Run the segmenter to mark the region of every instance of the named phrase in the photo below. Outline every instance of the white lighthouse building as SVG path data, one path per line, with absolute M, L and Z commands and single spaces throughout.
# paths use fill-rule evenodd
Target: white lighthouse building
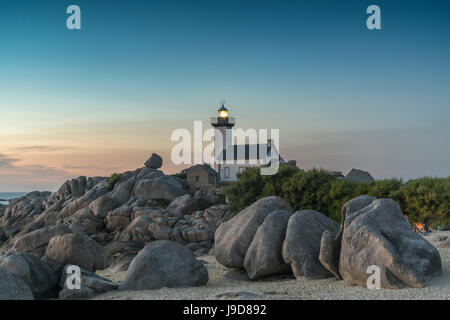
M 228 116 L 229 112 L 222 101 L 216 117 L 211 118 L 211 125 L 215 128 L 214 137 L 215 158 L 214 169 L 219 173 L 219 181 L 224 182 L 229 182 L 237 180 L 237 173 L 242 172 L 245 168 L 250 167 L 261 166 L 270 164 L 271 159 L 277 159 L 280 163 L 284 161 L 279 154 L 271 140 L 269 139 L 262 144 L 258 143 L 246 144 L 235 144 L 236 137 L 233 128 L 235 124 L 235 119 Z M 244 137 L 244 142 L 247 137 Z

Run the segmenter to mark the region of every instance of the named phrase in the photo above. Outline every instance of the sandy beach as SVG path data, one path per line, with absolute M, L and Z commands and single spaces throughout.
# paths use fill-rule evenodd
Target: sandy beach
M 162 300 L 173 299 L 180 300 L 187 299 L 198 300 L 217 299 L 222 294 L 230 292 L 246 292 L 256 294 L 257 298 L 274 300 L 281 299 L 320 299 L 324 300 L 335 299 L 394 300 L 398 299 L 415 300 L 429 299 L 450 300 L 450 248 L 443 248 L 439 249 L 441 255 L 443 270 L 443 276 L 432 280 L 426 288 L 406 288 L 398 290 L 390 290 L 384 289 L 372 290 L 362 287 L 349 285 L 344 282 L 334 279 L 314 280 L 296 279 L 292 277 L 273 277 L 258 281 L 249 281 L 245 272 L 240 270 L 228 269 L 219 264 L 213 256 L 199 258 L 205 263 L 209 273 L 209 283 L 205 286 L 190 288 L 164 288 L 157 290 L 135 291 L 111 291 L 95 297 L 95 299 L 108 300 L 138 300 L 149 299 Z M 106 271 L 96 272 L 112 280 L 119 282 L 123 279 L 125 272 L 111 274 Z

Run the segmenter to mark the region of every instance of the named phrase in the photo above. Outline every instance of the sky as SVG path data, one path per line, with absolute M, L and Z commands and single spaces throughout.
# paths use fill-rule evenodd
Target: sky
M 219 106 L 219 100 L 225 99 L 238 128 L 280 129 L 280 152 L 286 160 L 294 159 L 301 168 L 319 167 L 346 173 L 353 168 L 367 170 L 377 179 L 396 177 L 407 179 L 424 176 L 450 176 L 450 42 L 450 3 L 446 1 L 371 1 L 195 0 L 138 1 L 134 0 L 0 1 L 0 192 L 43 190 L 56 190 L 65 180 L 82 175 L 105 176 L 141 167 L 153 151 L 164 157 L 162 170 L 167 173 L 179 172 L 184 167 L 171 163 L 170 152 L 175 143 L 169 138 L 177 127 L 192 130 L 194 120 L 203 120 L 205 130 Z M 67 7 L 73 3 L 81 7 L 81 30 L 67 30 Z M 374 3 L 381 8 L 381 30 L 368 30 L 366 8 Z

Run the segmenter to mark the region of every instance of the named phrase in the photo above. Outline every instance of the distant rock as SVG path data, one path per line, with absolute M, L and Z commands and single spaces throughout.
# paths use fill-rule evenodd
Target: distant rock
M 22 251 L 29 252 L 34 251 L 38 249 L 46 246 L 49 242 L 51 238 L 58 235 L 61 235 L 72 232 L 67 226 L 63 225 L 58 225 L 47 228 L 46 227 L 39 229 L 18 237 L 14 241 L 14 251 Z
M 376 180 L 367 172 L 362 170 L 356 169 L 352 169 L 347 175 L 345 179 L 348 181 L 355 182 L 371 182 Z
M 153 242 L 148 245 L 143 249 L 139 253 L 132 261 L 129 268 L 126 273 L 124 281 L 120 284 L 119 289 L 124 290 L 143 290 L 158 289 L 164 287 L 183 287 L 198 286 L 206 284 L 208 280 L 208 272 L 203 263 L 196 259 L 192 252 L 187 248 L 181 245 L 170 241 L 162 240 Z
M 197 207 L 191 195 L 187 194 L 183 195 L 176 198 L 168 205 L 166 209 L 169 210 L 178 210 L 184 214 L 190 214 L 195 211 Z
M 124 229 L 129 225 L 131 221 L 132 207 L 128 206 L 129 205 L 124 205 L 110 212 L 109 213 L 105 220 L 106 224 L 106 228 L 107 230 L 112 232 L 116 231 L 120 231 Z
M 217 229 L 215 235 L 215 256 L 218 262 L 227 267 L 232 268 L 242 268 L 244 263 L 244 259 L 248 249 L 256 233 L 258 228 L 269 214 L 277 210 L 286 210 L 292 213 L 292 210 L 287 202 L 276 196 L 271 196 L 260 199 L 239 213 L 228 221 L 221 224 Z
M 351 211 L 347 209 L 345 219 L 343 223 L 342 246 L 340 255 L 339 270 L 342 277 L 346 282 L 365 286 L 368 278 L 367 270 L 369 266 L 375 265 L 379 267 L 381 272 L 381 288 L 422 287 L 432 278 L 442 274 L 441 258 L 438 250 L 421 236 L 413 231 L 403 214 L 398 203 L 390 199 L 378 199 L 373 201 L 368 205 L 356 211 Z
M 152 153 L 151 157 L 144 163 L 145 167 L 153 169 L 157 169 L 161 168 L 163 161 L 161 157 L 157 154 L 156 153 Z
M 116 205 L 115 201 L 110 197 L 106 195 L 103 195 L 93 201 L 89 204 L 89 208 L 93 213 L 96 217 L 103 218 L 105 218 L 108 214 L 108 212 L 114 209 Z
M 68 217 L 63 220 L 64 224 L 69 226 L 73 233 L 85 233 L 88 235 L 94 235 L 102 231 L 105 225 L 104 220 L 101 216 L 97 216 L 87 207 L 78 211 L 74 214 Z
M 155 222 L 150 218 L 146 216 L 139 216 L 134 219 L 131 222 L 121 234 L 118 240 L 142 244 L 147 243 L 152 240 L 152 237 L 149 230 L 149 225 Z
M 212 204 L 217 203 L 219 198 L 210 187 L 206 189 L 201 189 L 197 190 L 194 194 L 194 199 L 197 201 L 201 200 L 206 201 Z
M 113 199 L 115 203 L 119 206 L 123 205 L 125 203 L 130 199 L 134 186 L 136 182 L 136 177 L 132 177 L 124 181 L 120 182 L 119 182 L 114 186 L 114 190 L 110 192 L 109 196 Z
M 165 176 L 149 179 L 145 179 L 137 181 L 134 190 L 134 196 L 137 198 L 147 200 L 158 199 L 162 199 L 172 201 L 176 198 L 182 195 L 186 194 L 181 184 L 177 179 L 170 177 Z

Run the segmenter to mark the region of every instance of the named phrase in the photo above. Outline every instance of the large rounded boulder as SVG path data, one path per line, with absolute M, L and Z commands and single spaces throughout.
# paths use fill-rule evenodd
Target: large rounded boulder
M 342 278 L 339 271 L 339 264 L 343 229 L 342 225 L 339 232 L 335 233 L 329 230 L 325 231 L 322 235 L 320 249 L 319 260 L 323 266 L 333 274 L 337 279 L 341 280 Z M 342 221 L 345 221 L 347 216 L 352 217 L 354 213 L 372 203 L 376 198 L 366 195 L 362 195 L 352 199 L 344 204 L 341 211 L 342 217 Z
M 276 274 L 282 274 L 290 271 L 290 266 L 284 262 L 282 255 L 282 247 L 285 236 L 287 224 L 289 219 L 292 214 L 290 211 L 282 210 L 277 210 L 268 215 L 261 226 L 260 225 L 247 251 L 244 261 L 244 267 L 250 279 L 256 279 Z
M 157 169 L 161 167 L 163 162 L 162 158 L 157 154 L 156 153 L 152 153 L 152 154 L 148 160 L 144 163 L 145 167 L 153 169 Z
M 87 236 L 73 233 L 60 236 L 56 236 L 51 239 L 46 251 L 46 255 L 49 259 L 57 262 L 61 264 L 73 264 L 89 271 L 94 271 L 100 269 L 104 269 L 106 265 L 106 256 L 104 255 L 103 248 L 94 240 Z
M 51 297 L 58 284 L 58 276 L 50 266 L 50 265 L 40 259 L 35 255 L 21 252 L 7 256 L 2 260 L 1 259 L 0 267 L 14 274 L 23 280 L 30 288 L 35 298 L 38 299 Z
M 197 207 L 191 195 L 187 194 L 183 195 L 176 198 L 168 205 L 166 209 L 169 210 L 177 210 L 181 212 L 181 213 L 185 215 L 190 214 L 195 211 Z
M 232 268 L 242 268 L 244 264 L 245 255 L 259 227 L 268 215 L 277 210 L 285 210 L 292 212 L 291 208 L 287 202 L 280 198 L 275 196 L 271 196 L 260 199 L 239 213 L 228 221 L 221 224 L 215 232 L 215 256 L 218 262 L 227 267 Z
M 440 255 L 437 249 L 422 237 L 414 232 L 404 216 L 398 203 L 390 199 L 377 199 L 359 210 L 351 213 L 347 212 L 343 227 L 342 244 L 340 256 L 339 270 L 344 280 L 351 284 L 367 285 L 368 269 L 372 265 L 380 268 L 381 288 L 422 287 L 432 278 L 442 274 L 442 268 Z
M 199 261 L 189 249 L 184 246 L 174 242 L 165 240 L 155 241 L 149 244 L 141 250 L 131 263 L 126 273 L 124 281 L 119 286 L 119 290 L 141 290 L 158 289 L 164 287 L 187 287 L 198 286 L 206 284 L 208 280 L 208 272 L 203 263 Z
M 33 300 L 33 295 L 31 290 L 29 286 L 21 278 L 14 274 L 0 267 L 0 300 Z
M 283 258 L 285 262 L 291 265 L 292 271 L 296 278 L 303 277 L 310 279 L 315 279 L 326 278 L 334 275 L 329 271 L 320 263 L 319 258 L 322 235 L 326 230 L 334 234 L 339 233 L 339 225 L 321 213 L 313 210 L 302 210 L 294 213 L 289 220 L 286 231 L 286 237 L 283 244 Z

